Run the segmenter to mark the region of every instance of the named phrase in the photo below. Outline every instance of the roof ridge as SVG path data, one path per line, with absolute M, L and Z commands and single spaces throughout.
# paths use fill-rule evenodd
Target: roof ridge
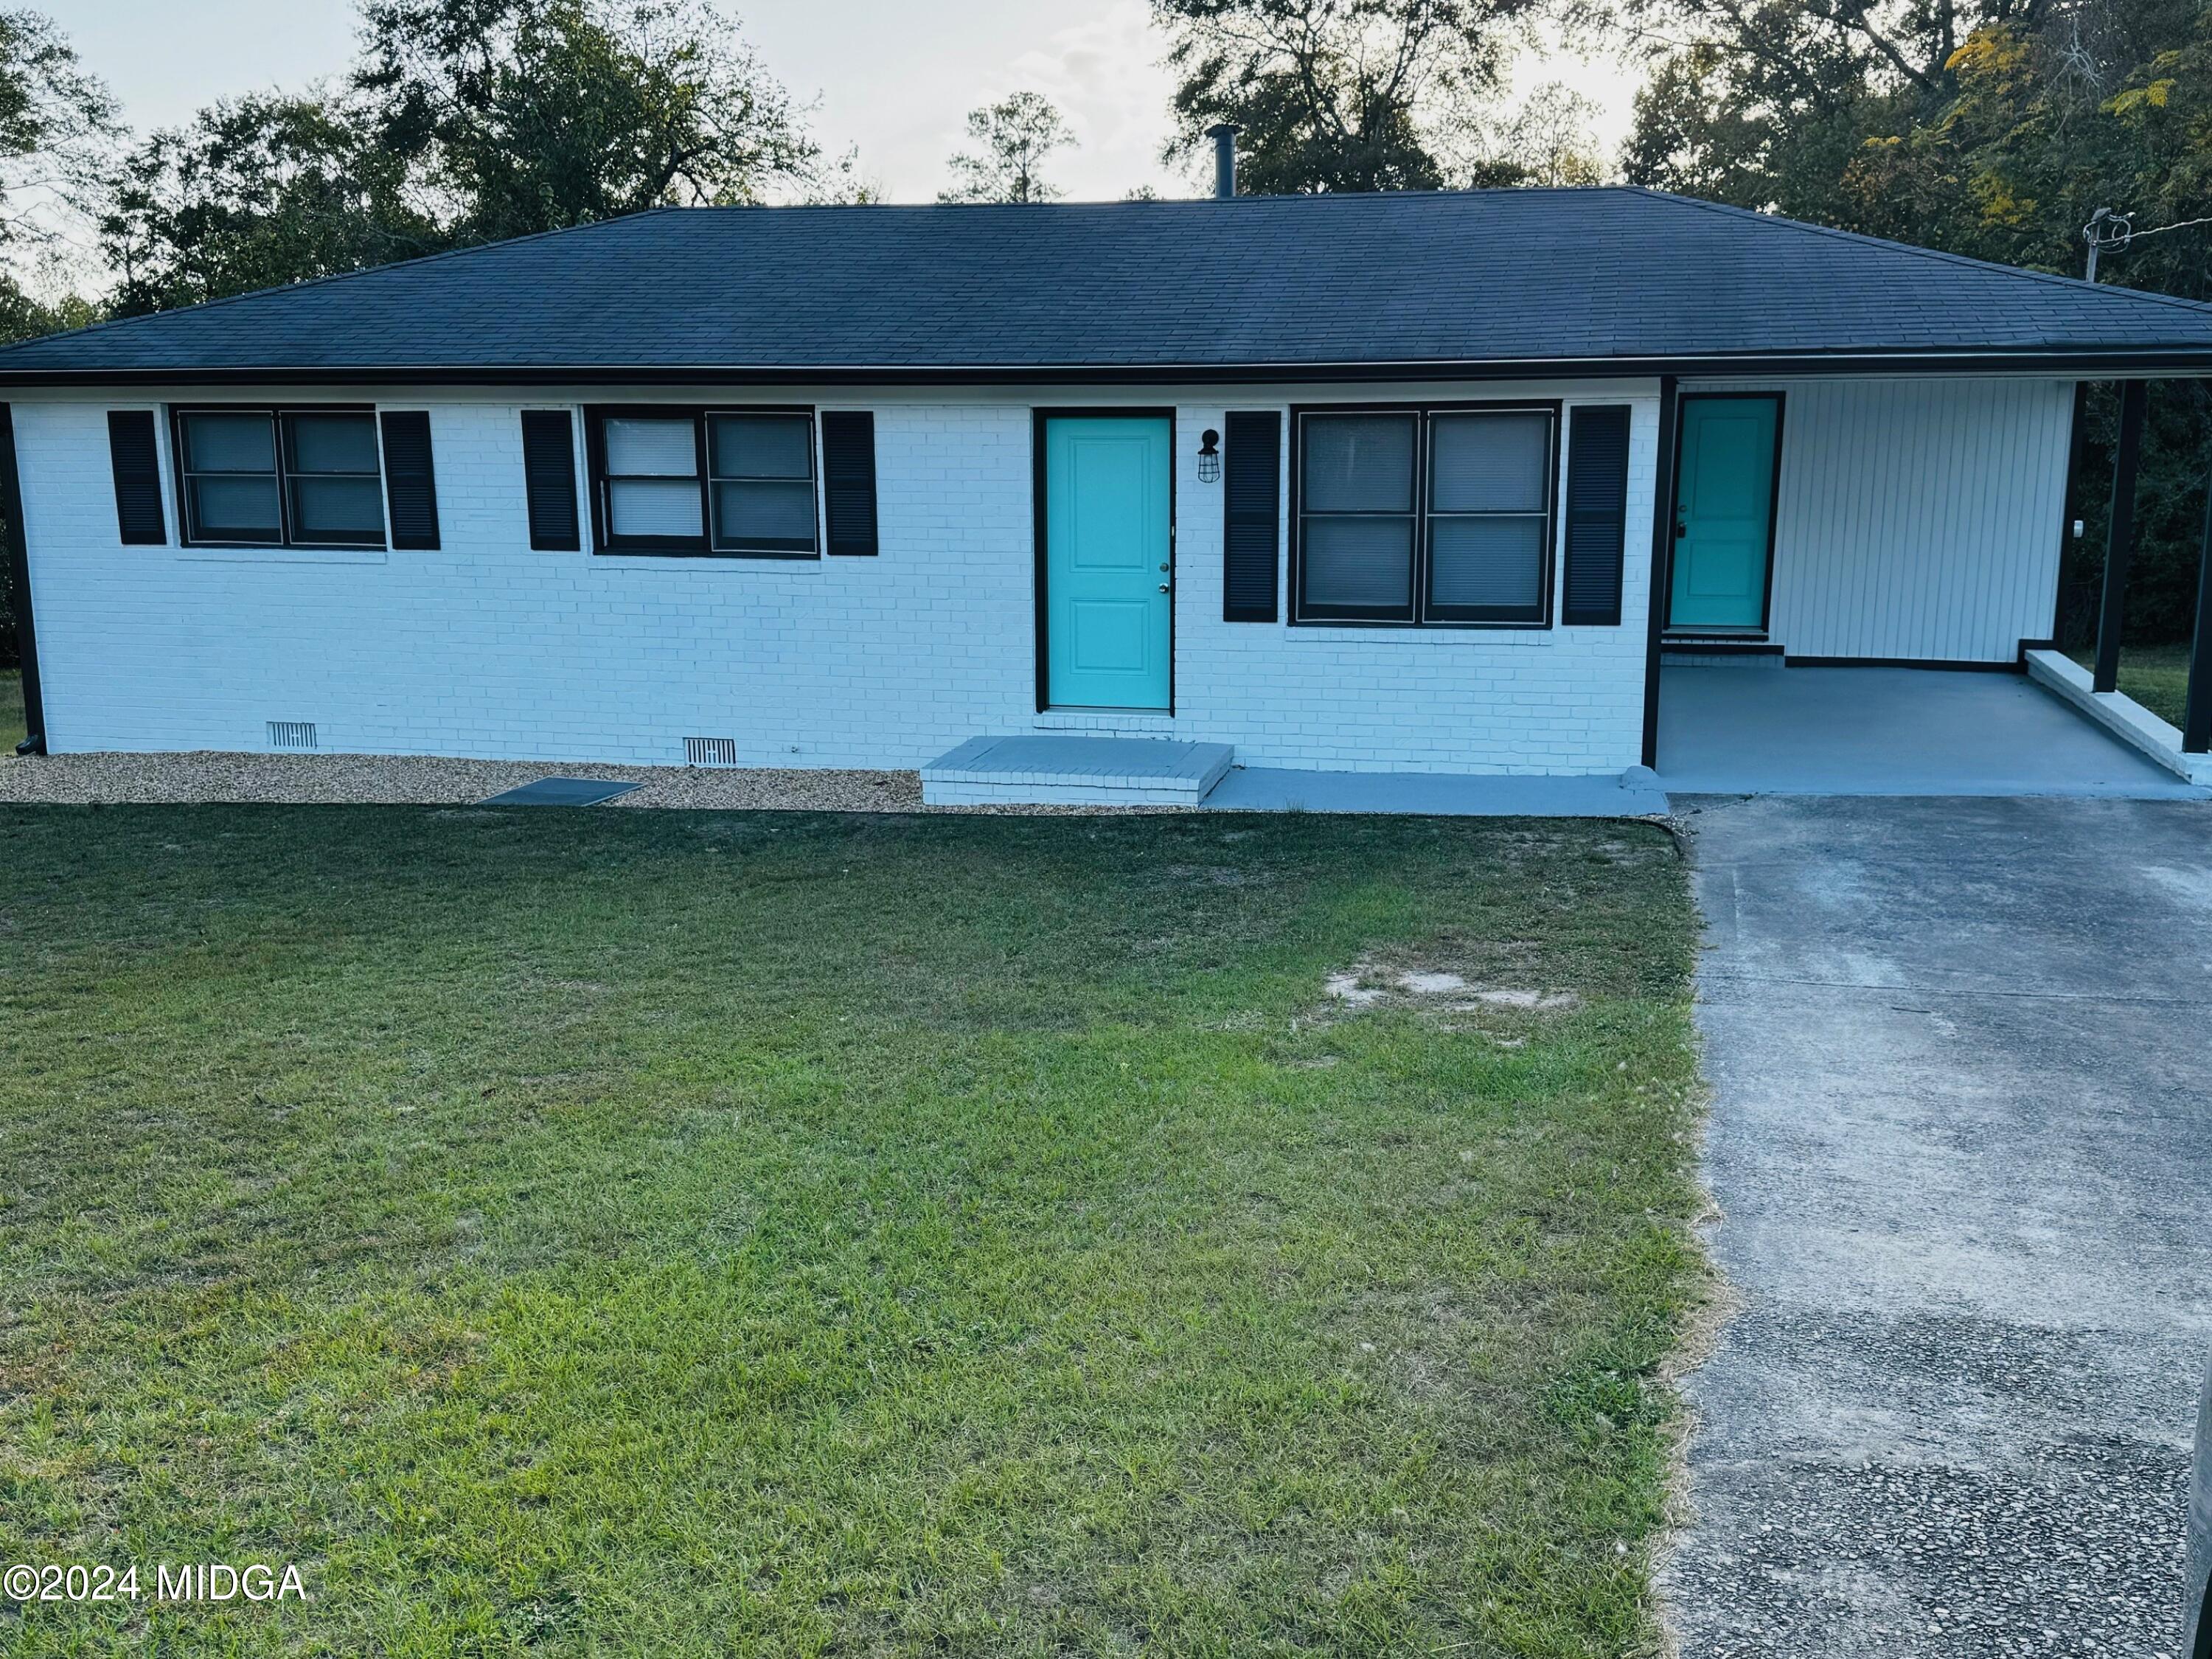
M 76 328 L 30 337 L 0 346 L 0 359 L 25 346 L 112 332 L 189 312 L 203 313 L 252 300 L 307 290 L 379 272 L 410 268 L 611 226 L 672 210 L 663 204 L 634 213 L 486 242 L 481 242 L 284 283 L 276 283 L 169 308 L 106 319 Z
M 1698 208 L 1726 216 L 1747 218 L 1807 233 L 1890 251 L 1905 252 L 1935 261 L 2057 285 L 2072 292 L 2091 291 L 2110 298 L 2154 301 L 2197 314 L 2212 313 L 2212 302 L 2192 301 L 2180 296 L 2097 283 L 1844 229 L 1644 185 L 1616 186 L 1654 199 Z
M 643 217 L 646 212 L 672 211 L 690 214 L 872 211 L 893 212 L 1002 210 L 1055 210 L 1123 208 L 1234 209 L 1259 205 L 1346 201 L 1459 199 L 1475 197 L 1523 198 L 1541 196 L 1593 196 L 1601 194 L 1665 194 L 1622 184 L 1595 185 L 1540 185 L 1240 194 L 1225 199 L 1208 194 L 1188 197 L 1092 199 L 1024 203 L 978 202 L 792 203 L 781 204 L 714 204 L 655 208 L 628 217 Z

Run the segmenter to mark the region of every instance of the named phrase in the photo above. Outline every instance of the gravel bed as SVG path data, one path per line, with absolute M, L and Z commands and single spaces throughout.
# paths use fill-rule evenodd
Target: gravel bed
M 924 810 L 916 771 L 697 769 L 335 754 L 191 753 L 83 753 L 0 760 L 0 802 L 64 804 L 281 803 L 467 805 L 550 775 L 637 782 L 641 787 L 606 804 L 619 807 L 912 811 Z
M 509 762 L 428 757 L 190 751 L 173 753 L 96 752 L 25 757 L 0 755 L 0 804 L 92 805 L 176 804 L 471 805 L 523 784 L 554 775 L 635 782 L 641 787 L 604 804 L 611 807 L 718 810 L 939 812 L 988 815 L 1079 816 L 1171 813 L 1190 810 L 1175 806 L 1000 805 L 974 806 L 927 806 L 917 771 L 636 766 L 595 763 Z

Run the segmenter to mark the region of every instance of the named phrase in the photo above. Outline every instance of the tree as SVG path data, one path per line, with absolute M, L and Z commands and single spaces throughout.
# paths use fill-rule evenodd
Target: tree
M 1259 194 L 1433 188 L 1449 183 L 1449 130 L 1467 109 L 1495 94 L 1510 53 L 1523 39 L 1538 0 L 1153 0 L 1154 17 L 1170 33 L 1169 64 L 1177 76 L 1169 160 L 1202 156 L 1206 128 L 1223 119 L 1240 125 L 1239 188 Z
M 58 218 L 82 211 L 98 187 L 101 167 L 118 131 L 113 100 L 101 82 L 83 70 L 73 49 L 50 21 L 33 11 L 0 9 L 0 258 L 15 269 L 0 271 L 0 343 L 22 339 L 93 320 L 89 306 L 73 296 L 46 303 L 24 289 L 18 275 L 24 264 L 53 247 Z M 13 666 L 18 659 L 9 562 L 0 558 L 0 666 Z
M 375 127 L 360 109 L 320 96 L 262 95 L 216 105 L 184 129 L 155 133 L 130 155 L 101 228 L 107 256 L 120 278 L 111 305 L 118 314 L 137 314 L 418 255 L 450 245 L 451 234 L 428 215 L 406 206 L 407 178 L 404 162 L 379 143 Z
M 1595 102 L 1560 82 L 1547 82 L 1535 88 L 1516 112 L 1499 122 L 1470 121 L 1461 147 L 1464 156 L 1454 171 L 1459 179 L 1471 186 L 1588 186 L 1605 182 L 1607 169 L 1592 125 L 1600 111 Z
M 787 95 L 739 43 L 733 25 L 706 0 L 368 0 L 361 59 L 339 87 L 305 95 L 263 95 L 215 106 L 182 130 L 155 134 L 131 154 L 100 228 L 105 254 L 122 276 L 118 310 L 158 309 L 453 247 L 575 225 L 665 204 L 751 202 L 781 182 L 857 196 L 867 188 L 857 177 L 826 176 Z
M 975 109 L 967 117 L 968 132 L 981 151 L 956 153 L 948 162 L 957 183 L 940 194 L 939 200 L 950 203 L 1036 203 L 1057 199 L 1063 192 L 1043 179 L 1041 169 L 1053 154 L 1078 143 L 1054 105 L 1036 92 L 1021 90 L 994 104 Z
M 364 58 L 353 80 L 370 105 L 377 141 L 405 163 L 460 241 L 489 240 L 613 217 L 659 205 L 755 203 L 769 183 L 806 181 L 818 155 L 787 94 L 740 42 L 735 25 L 707 0 L 369 0 L 364 8 Z

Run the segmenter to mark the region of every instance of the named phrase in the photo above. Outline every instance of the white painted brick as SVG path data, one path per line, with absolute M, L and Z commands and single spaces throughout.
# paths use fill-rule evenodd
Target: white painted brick
M 119 546 L 105 425 L 106 410 L 162 401 L 23 397 L 15 410 L 51 746 L 58 750 L 263 749 L 268 720 L 314 720 L 325 750 L 532 759 L 680 763 L 684 736 L 732 737 L 745 764 L 912 767 L 977 734 L 1027 732 L 1035 723 L 1031 408 L 1146 402 L 1142 393 L 1073 387 L 1051 394 L 795 393 L 777 399 L 876 410 L 881 556 L 811 562 L 611 558 L 528 549 L 518 410 L 617 395 L 393 394 L 385 406 L 431 409 L 442 549 L 335 560 Z M 1656 386 L 1589 383 L 1571 386 L 1287 389 L 1279 404 L 1379 397 L 1563 396 L 1635 405 L 1622 626 L 1519 631 L 1314 629 L 1222 622 L 1222 487 L 1196 481 L 1197 432 L 1272 398 L 1225 392 L 1187 397 L 1177 412 L 1176 717 L 1135 724 L 1151 734 L 1232 744 L 1242 764 L 1381 770 L 1611 774 L 1637 762 L 1640 743 L 1652 481 L 1656 471 Z

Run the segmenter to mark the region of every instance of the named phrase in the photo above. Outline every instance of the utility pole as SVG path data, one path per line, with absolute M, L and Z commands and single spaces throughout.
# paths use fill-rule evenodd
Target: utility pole
M 2131 226 L 2131 214 L 2100 206 L 2082 232 L 2087 248 L 2086 281 L 2097 282 L 2100 252 L 2106 246 L 2124 251 L 2136 236 Z M 2207 222 L 2200 220 L 2165 227 L 2142 233 L 2148 236 Z

